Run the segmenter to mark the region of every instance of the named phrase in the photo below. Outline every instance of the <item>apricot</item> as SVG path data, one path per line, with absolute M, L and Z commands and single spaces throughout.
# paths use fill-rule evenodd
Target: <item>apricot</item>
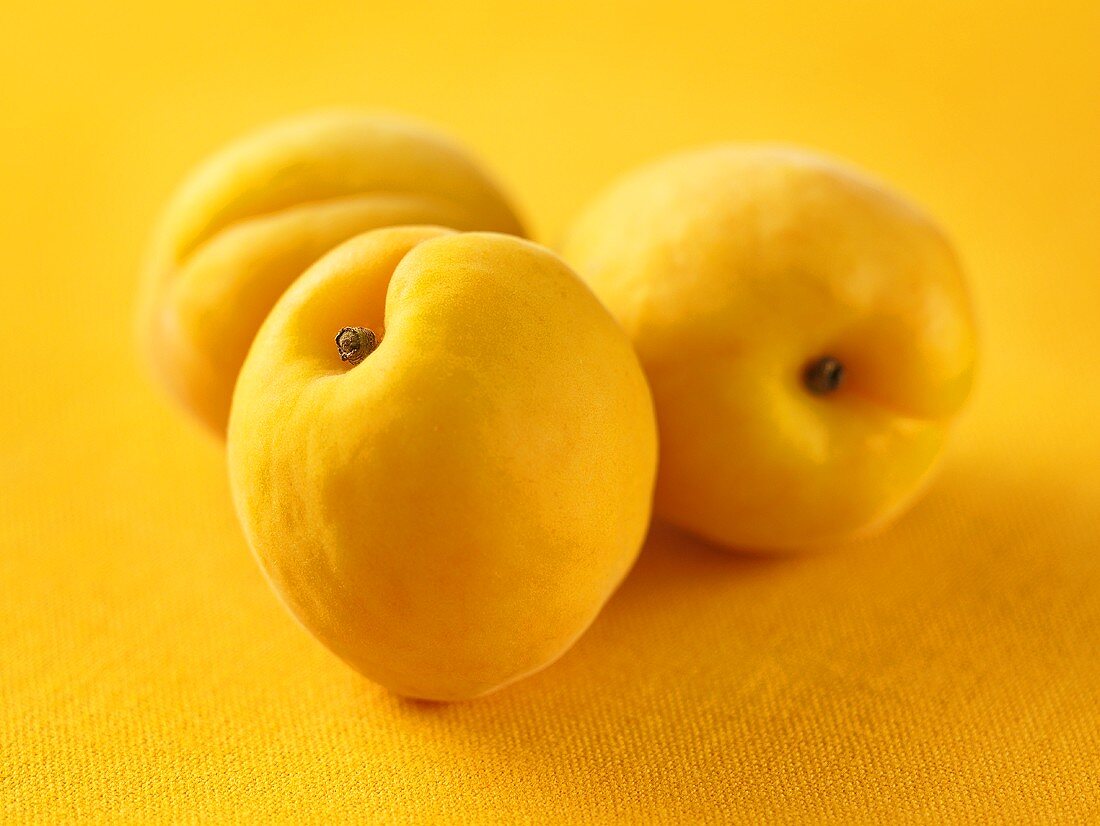
M 719 146 L 669 158 L 629 175 L 594 200 L 568 233 L 562 253 L 618 319 L 635 345 L 653 391 L 661 443 L 654 512 L 664 519 L 727 547 L 778 552 L 816 546 L 874 530 L 901 512 L 927 480 L 973 381 L 976 353 L 973 312 L 958 258 L 941 230 L 919 209 L 862 173 L 834 161 L 795 149 L 755 146 Z
M 223 437 L 234 383 L 253 338 L 265 316 L 288 285 L 310 265 L 337 244 L 367 229 L 404 224 L 436 224 L 462 229 L 522 234 L 522 226 L 502 193 L 482 169 L 460 146 L 422 125 L 396 117 L 341 111 L 313 114 L 278 123 L 231 144 L 198 168 L 179 189 L 158 226 L 145 271 L 138 320 L 139 342 L 160 382 L 184 407 L 217 435 Z
M 535 244 L 498 233 L 460 233 L 427 226 L 379 229 L 353 238 L 319 260 L 283 294 L 258 332 L 235 387 L 227 443 L 232 495 L 248 541 L 276 592 L 294 616 L 326 646 L 367 677 L 404 696 L 442 700 L 466 699 L 497 689 L 556 660 L 588 626 L 634 561 L 647 527 L 656 467 L 656 426 L 646 381 L 629 341 L 591 292 L 557 256 Z

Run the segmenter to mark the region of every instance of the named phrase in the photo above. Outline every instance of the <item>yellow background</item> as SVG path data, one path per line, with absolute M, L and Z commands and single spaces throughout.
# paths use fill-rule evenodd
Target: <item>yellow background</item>
M 0 816 L 15 820 L 259 820 L 607 819 L 645 814 L 671 819 L 940 819 L 970 816 L 1100 817 L 1100 4 L 1028 2 L 586 3 L 151 2 L 5 0 L 0 17 Z M 627 582 L 582 641 L 554 667 L 487 700 L 449 707 L 400 701 L 353 675 L 290 621 L 265 587 L 232 516 L 220 449 L 163 403 L 138 372 L 130 331 L 137 266 L 153 217 L 187 168 L 224 141 L 271 119 L 318 105 L 351 103 L 406 111 L 441 124 L 479 151 L 519 198 L 540 239 L 553 243 L 581 203 L 620 172 L 668 151 L 723 139 L 784 140 L 822 148 L 855 161 L 920 200 L 955 236 L 973 279 L 985 342 L 982 379 L 936 485 L 889 534 L 820 557 L 770 562 L 732 558 L 659 527 Z

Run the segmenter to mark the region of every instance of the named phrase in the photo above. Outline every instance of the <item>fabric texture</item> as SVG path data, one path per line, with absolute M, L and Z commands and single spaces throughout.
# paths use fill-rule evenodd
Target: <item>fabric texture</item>
M 0 257 L 0 819 L 13 822 L 968 821 L 1081 822 L 1100 819 L 1100 250 L 1100 7 L 1093 3 L 743 4 L 369 4 L 350 2 L 8 4 L 0 32 Z M 553 242 L 583 201 L 621 172 L 670 151 L 725 139 L 779 140 L 816 147 L 854 161 L 920 201 L 954 236 L 973 282 L 984 342 L 980 381 L 936 480 L 916 507 L 883 535 L 806 558 L 739 558 L 657 525 L 635 570 L 577 646 L 545 672 L 485 699 L 451 706 L 402 701 L 363 680 L 329 655 L 282 611 L 249 555 L 230 507 L 222 449 L 163 402 L 142 375 L 131 330 L 137 268 L 154 215 L 188 167 L 226 140 L 287 113 L 335 102 L 401 110 L 443 125 L 489 161 L 527 211 L 539 239 Z

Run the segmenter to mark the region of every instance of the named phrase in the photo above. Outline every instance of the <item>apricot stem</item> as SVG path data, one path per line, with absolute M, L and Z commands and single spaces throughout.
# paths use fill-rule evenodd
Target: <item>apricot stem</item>
M 362 362 L 377 346 L 377 336 L 371 329 L 363 327 L 343 327 L 335 337 L 337 349 L 341 359 L 354 366 Z
M 827 395 L 836 391 L 840 386 L 843 380 L 845 372 L 844 366 L 837 358 L 830 356 L 825 356 L 807 365 L 803 374 L 803 383 L 810 392 L 816 395 Z

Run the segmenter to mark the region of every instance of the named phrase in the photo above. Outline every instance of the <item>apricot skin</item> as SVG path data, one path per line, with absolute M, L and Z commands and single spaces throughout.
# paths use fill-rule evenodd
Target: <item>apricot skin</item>
M 551 252 L 518 238 L 492 233 L 456 233 L 438 228 L 403 227 L 358 235 L 321 259 L 285 292 L 258 333 L 235 390 L 227 442 L 232 494 L 248 541 L 277 594 L 295 617 L 325 645 L 367 677 L 404 696 L 440 700 L 467 699 L 496 689 L 553 663 L 580 636 L 633 564 L 647 528 L 656 468 L 656 437 L 651 398 L 635 354 L 613 319 L 569 268 Z M 333 336 L 345 326 L 367 327 L 381 337 L 377 348 L 355 367 L 341 361 Z
M 977 354 L 973 312 L 958 258 L 942 231 L 920 210 L 857 170 L 811 153 L 789 148 L 732 145 L 684 153 L 627 175 L 592 202 L 568 232 L 562 253 L 618 319 L 634 343 L 654 393 L 661 443 L 655 514 L 723 546 L 749 551 L 782 552 L 819 546 L 875 530 L 904 510 L 931 475 L 952 423 L 970 392 Z M 806 380 L 812 364 L 832 365 L 830 357 L 844 367 L 841 382 Z

